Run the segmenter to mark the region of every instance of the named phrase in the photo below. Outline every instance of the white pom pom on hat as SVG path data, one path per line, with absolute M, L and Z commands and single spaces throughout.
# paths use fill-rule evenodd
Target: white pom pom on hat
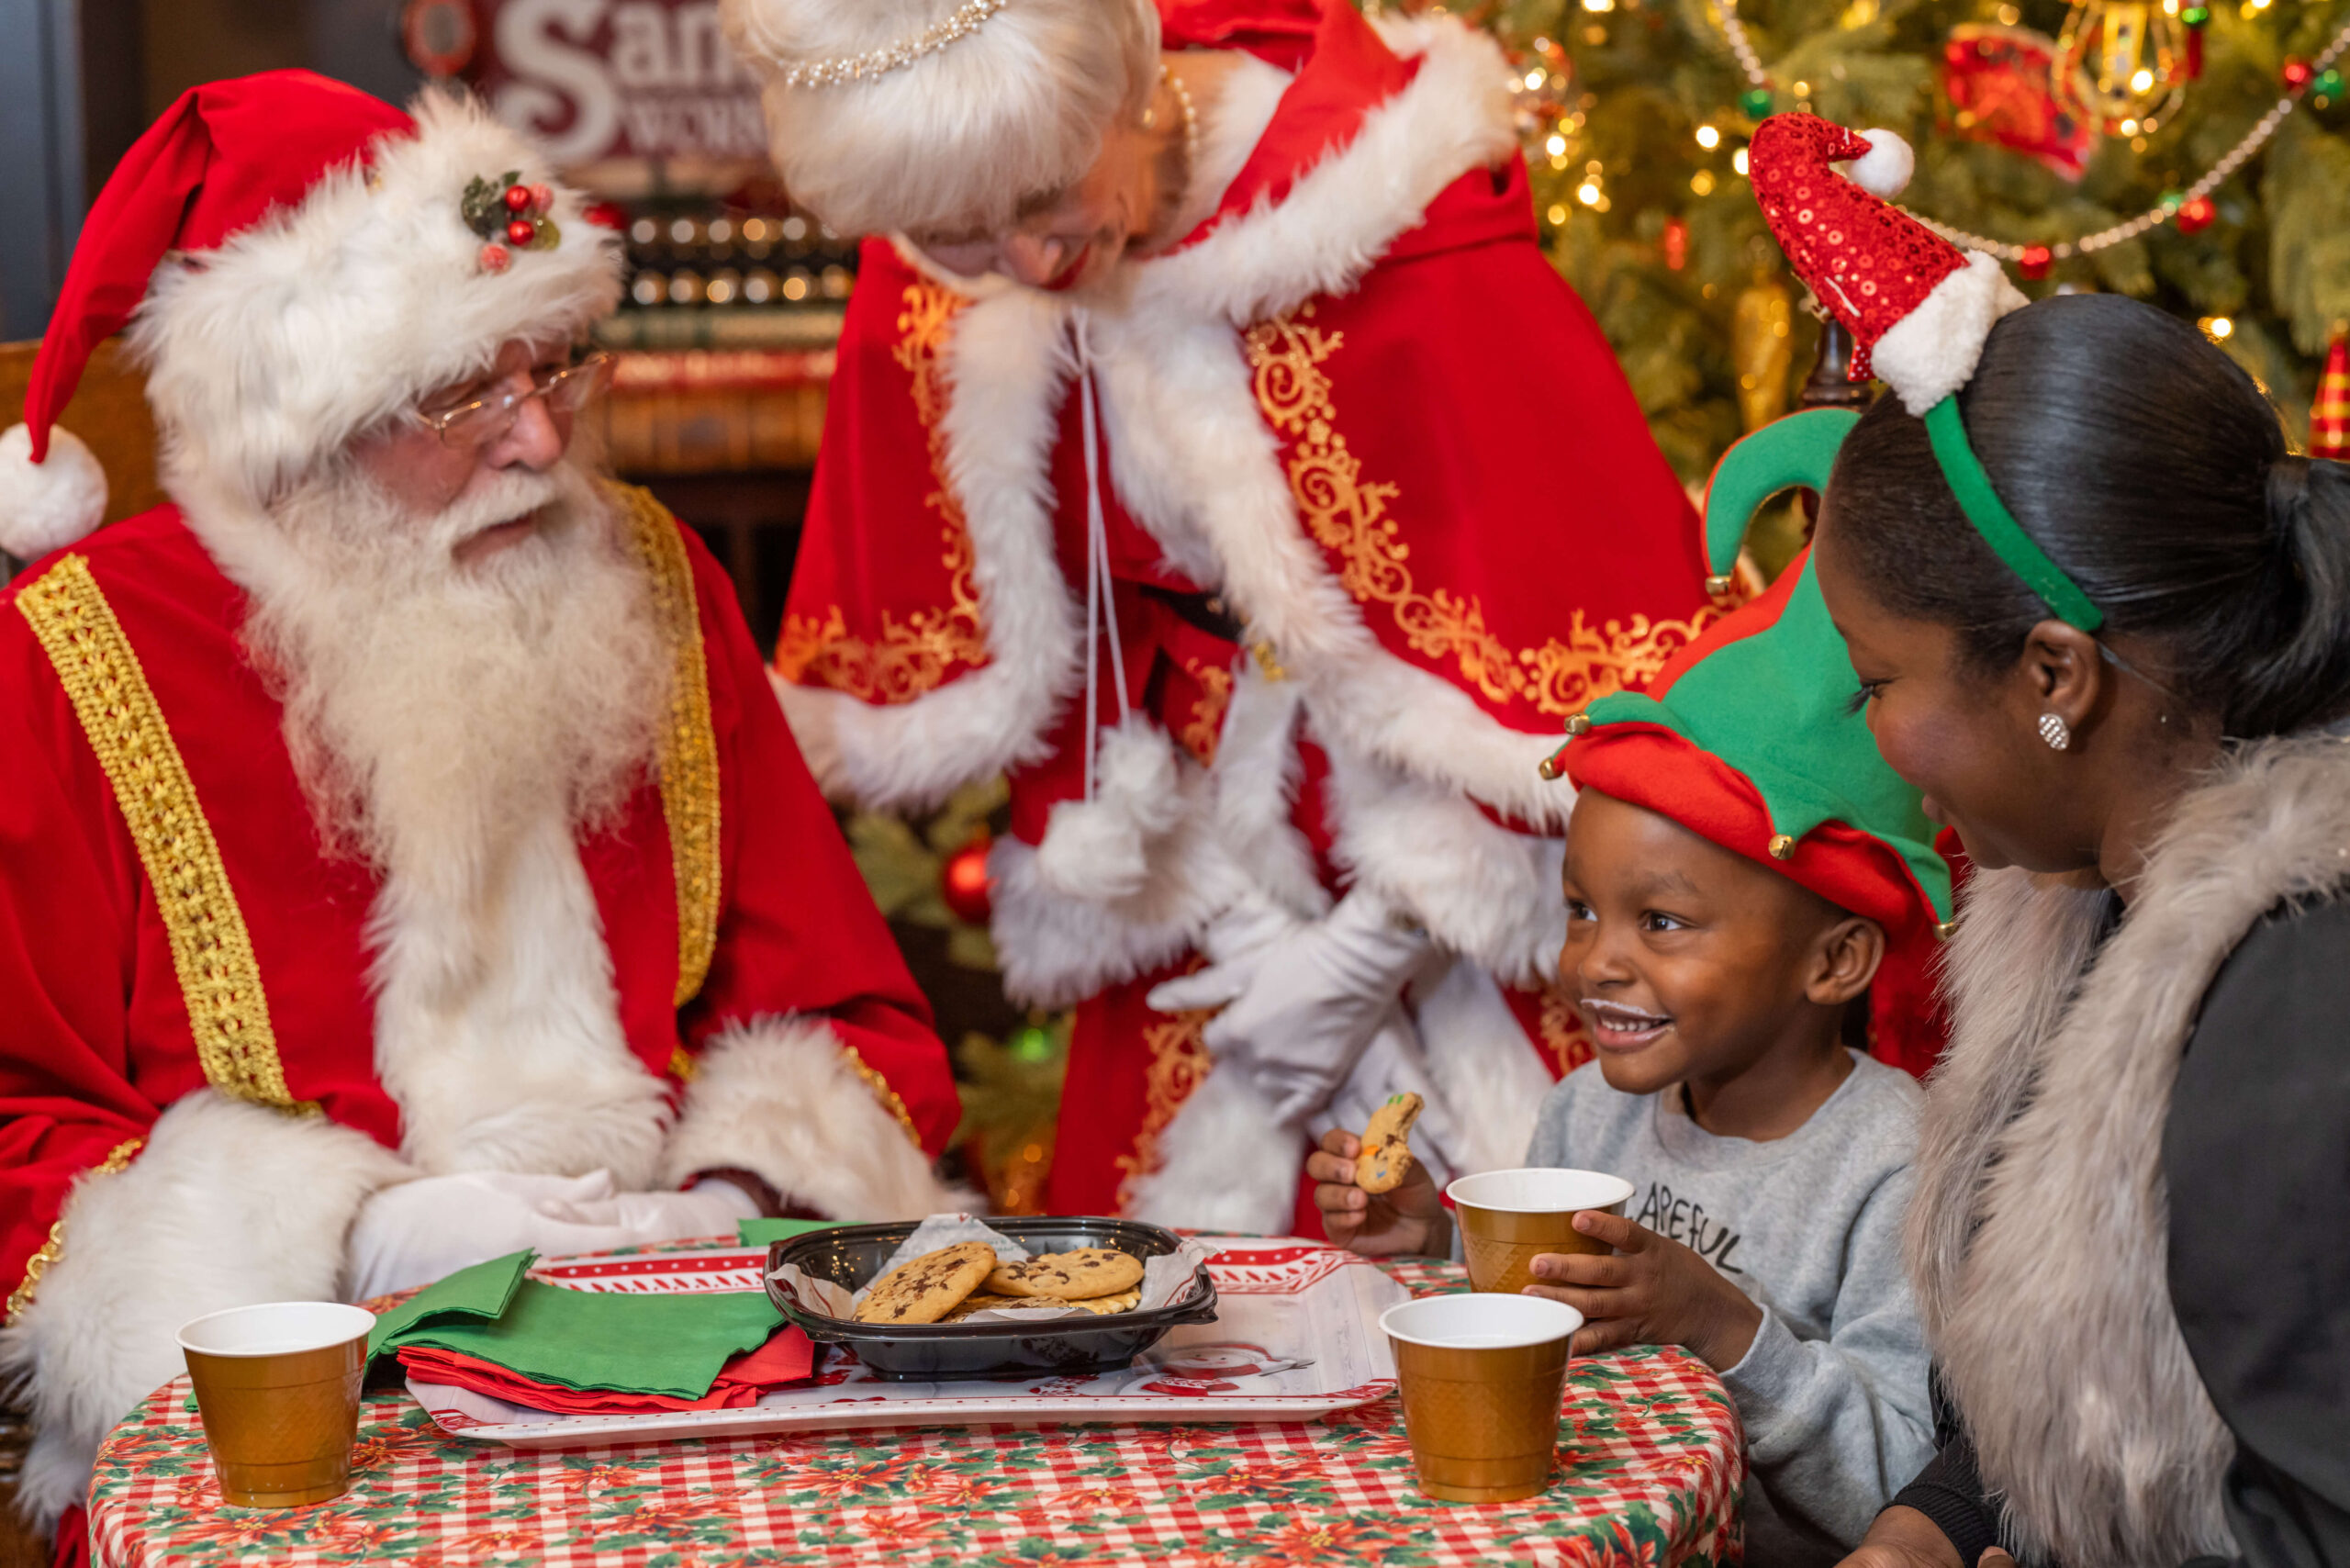
M 1905 189 L 1915 171 L 1914 151 L 1899 134 L 1886 129 L 1872 129 L 1858 133 L 1869 145 L 1869 152 L 1845 164 L 1845 174 L 1867 193 L 1889 201 Z
M 86 445 L 64 428 L 51 426 L 45 460 L 32 462 L 32 432 L 27 425 L 17 423 L 0 435 L 0 549 L 27 562 L 79 541 L 95 529 L 104 518 L 109 488 L 103 468 Z

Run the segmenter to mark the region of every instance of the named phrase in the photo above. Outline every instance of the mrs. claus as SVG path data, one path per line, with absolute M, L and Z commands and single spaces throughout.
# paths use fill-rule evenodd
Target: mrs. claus
M 993 850 L 993 937 L 1016 999 L 1078 1011 L 1046 1207 L 1272 1232 L 1314 1223 L 1296 1200 L 1307 1137 L 1408 1087 L 1429 1101 L 1415 1140 L 1442 1173 L 1518 1162 L 1542 1089 L 1580 1052 L 1566 1010 L 1542 993 L 1564 928 L 1557 879 L 1569 790 L 1537 773 L 1564 719 L 1603 692 L 1642 680 L 1710 617 L 1695 521 L 1594 320 L 1539 253 L 1502 56 L 1490 39 L 1447 17 L 1368 19 L 1333 0 L 725 0 L 731 38 L 764 73 L 772 148 L 794 197 L 865 244 L 776 675 L 796 736 L 829 792 L 876 808 L 922 808 L 968 779 L 1009 774 L 1013 831 Z

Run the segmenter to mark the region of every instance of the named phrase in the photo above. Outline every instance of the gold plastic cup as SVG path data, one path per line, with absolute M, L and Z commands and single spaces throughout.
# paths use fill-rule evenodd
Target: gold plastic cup
M 325 1501 L 347 1490 L 372 1315 L 362 1307 L 322 1302 L 293 1302 L 240 1307 L 208 1315 L 184 1325 L 176 1335 L 188 1366 L 222 1498 L 232 1506 L 288 1507 Z
M 1525 1168 L 1492 1171 L 1456 1179 L 1447 1188 L 1462 1237 L 1465 1259 L 1473 1291 L 1516 1294 L 1534 1281 L 1529 1267 L 1535 1256 L 1549 1253 L 1606 1254 L 1613 1249 L 1573 1229 L 1574 1215 L 1590 1209 L 1620 1215 L 1634 1189 L 1628 1181 L 1602 1172 L 1556 1168 Z
M 1380 1319 L 1395 1356 L 1407 1432 L 1419 1486 L 1430 1497 L 1457 1502 L 1500 1502 L 1533 1496 L 1547 1488 L 1556 1467 L 1556 1447 L 1571 1338 L 1584 1320 L 1577 1309 L 1543 1297 L 1472 1294 L 1423 1298 L 1389 1308 Z

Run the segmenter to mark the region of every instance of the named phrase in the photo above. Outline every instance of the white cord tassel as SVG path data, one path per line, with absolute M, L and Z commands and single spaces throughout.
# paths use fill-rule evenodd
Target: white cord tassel
M 1087 484 L 1088 585 L 1084 759 L 1084 799 L 1090 802 L 1097 797 L 1096 761 L 1099 745 L 1098 671 L 1101 638 L 1105 622 L 1110 644 L 1110 660 L 1121 726 L 1132 716 L 1108 553 L 1105 515 L 1100 488 L 1098 419 L 1088 315 L 1081 309 L 1072 313 L 1080 378 L 1080 414 Z

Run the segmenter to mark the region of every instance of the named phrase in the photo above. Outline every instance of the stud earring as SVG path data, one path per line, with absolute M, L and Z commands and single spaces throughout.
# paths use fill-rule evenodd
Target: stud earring
M 2042 714 L 2038 722 L 2039 734 L 2049 747 L 2059 752 L 2068 749 L 2072 739 L 2070 728 L 2060 716 L 2053 712 Z

